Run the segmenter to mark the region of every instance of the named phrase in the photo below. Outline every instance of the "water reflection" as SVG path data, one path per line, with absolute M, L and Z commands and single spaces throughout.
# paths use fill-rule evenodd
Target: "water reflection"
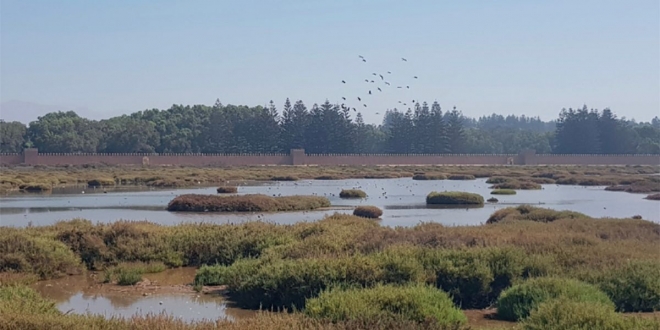
M 143 277 L 154 283 L 158 283 L 157 287 L 142 288 L 136 287 L 124 287 L 109 285 L 100 285 L 94 274 L 64 277 L 60 279 L 39 282 L 33 286 L 41 295 L 57 302 L 57 308 L 63 312 L 70 312 L 82 314 L 89 313 L 102 315 L 107 317 L 116 316 L 128 317 L 138 314 L 143 315 L 149 313 L 156 314 L 165 313 L 188 321 L 197 320 L 215 320 L 221 318 L 232 320 L 252 316 L 254 311 L 229 307 L 223 297 L 217 294 L 199 294 L 192 291 L 191 287 L 187 286 L 194 279 L 195 269 L 191 268 L 181 268 L 168 270 L 158 274 L 147 274 Z
M 169 213 L 164 208 L 170 200 L 178 195 L 190 193 L 215 194 L 215 187 L 200 187 L 175 190 L 122 191 L 103 194 L 60 193 L 49 195 L 25 195 L 0 198 L 0 226 L 49 225 L 61 220 L 84 218 L 96 222 L 113 222 L 121 219 L 132 220 L 148 220 L 167 225 L 189 222 L 204 222 L 222 224 L 261 220 L 283 224 L 291 224 L 303 221 L 315 221 L 336 212 L 351 213 L 350 208 L 360 205 L 375 205 L 385 210 L 381 223 L 387 226 L 408 226 L 423 222 L 436 222 L 448 225 L 477 225 L 484 222 L 493 212 L 501 208 L 523 204 L 537 205 L 548 208 L 581 212 L 594 217 L 609 217 L 626 218 L 638 214 L 645 219 L 660 222 L 660 203 L 643 199 L 646 195 L 604 191 L 602 187 L 543 185 L 543 190 L 519 191 L 517 195 L 498 195 L 498 203 L 488 203 L 482 208 L 449 208 L 427 207 L 424 199 L 430 191 L 463 191 L 481 194 L 486 198 L 490 197 L 489 185 L 482 179 L 467 181 L 414 181 L 409 178 L 395 179 L 356 179 L 329 181 L 268 182 L 250 183 L 239 187 L 239 194 L 296 195 L 316 195 L 329 197 L 334 209 L 309 212 L 220 214 L 216 213 Z M 338 197 L 340 190 L 348 188 L 362 189 L 370 196 L 366 199 L 344 200 Z

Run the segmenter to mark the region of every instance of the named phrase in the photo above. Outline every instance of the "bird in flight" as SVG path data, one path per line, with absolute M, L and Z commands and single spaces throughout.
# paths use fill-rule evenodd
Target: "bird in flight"
M 398 89 L 399 87 L 399 89 L 403 87 L 401 86 L 397 86 Z
M 361 55 L 359 55 L 360 58 L 365 58 Z
M 363 58 L 362 60 L 363 62 L 367 62 L 366 59 Z
M 376 73 L 372 73 L 372 75 L 376 76 L 378 74 Z
M 379 87 L 378 86 L 378 90 L 382 92 L 381 88 Z
M 374 114 L 378 115 L 381 113 L 377 112 Z
M 418 79 L 418 77 L 416 76 L 414 76 L 414 79 Z
M 403 58 L 402 59 L 403 61 L 407 61 L 407 59 Z
M 368 93 L 370 94 L 368 95 L 372 95 L 372 93 L 370 89 Z
M 391 71 L 387 71 L 388 74 L 391 74 Z
M 346 83 L 345 80 L 341 80 L 343 81 L 341 82 L 345 84 Z
M 415 102 L 415 100 L 412 100 L 413 105 Z
M 366 106 L 368 105 L 364 104 L 363 103 L 364 107 L 368 107 Z
M 360 97 L 356 98 L 359 100 L 357 101 L 361 101 L 361 98 Z
M 367 79 L 365 79 L 365 82 L 369 82 L 369 80 Z
M 378 75 L 380 76 L 381 80 L 384 80 L 384 78 L 382 74 Z
M 405 87 L 409 89 L 409 86 L 407 86 Z
M 390 83 L 389 82 L 385 82 L 386 85 L 390 85 Z
M 344 97 L 341 98 L 344 100 L 346 100 L 346 98 Z
M 372 83 L 374 83 L 374 80 L 369 81 Z

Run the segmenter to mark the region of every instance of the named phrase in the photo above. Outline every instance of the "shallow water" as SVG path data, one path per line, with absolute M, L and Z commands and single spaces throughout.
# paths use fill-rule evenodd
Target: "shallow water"
M 35 284 L 34 288 L 44 297 L 56 301 L 59 311 L 80 314 L 92 313 L 109 317 L 115 316 L 128 317 L 135 315 L 156 314 L 165 313 L 187 321 L 202 320 L 214 320 L 222 318 L 233 320 L 254 315 L 254 311 L 229 307 L 227 303 L 222 296 L 215 294 L 202 294 L 164 290 L 152 293 L 146 296 L 142 295 L 145 290 L 137 290 L 132 287 L 122 287 L 105 285 L 99 288 L 98 281 L 91 275 L 77 275 L 54 280 L 42 281 Z M 195 269 L 191 268 L 169 269 L 159 274 L 145 274 L 143 277 L 164 286 L 178 286 L 190 283 L 194 279 Z
M 415 181 L 409 178 L 395 179 L 356 179 L 329 181 L 310 180 L 294 182 L 276 182 L 244 185 L 239 188 L 239 194 L 296 195 L 317 195 L 329 197 L 334 209 L 307 212 L 222 214 L 216 213 L 173 213 L 165 210 L 167 203 L 177 195 L 190 193 L 215 194 L 215 187 L 194 188 L 171 190 L 151 190 L 90 193 L 88 188 L 73 188 L 65 192 L 46 195 L 32 195 L 12 196 L 0 198 L 0 226 L 50 225 L 60 220 L 83 218 L 96 222 L 111 222 L 119 220 L 147 220 L 166 225 L 188 222 L 231 223 L 260 220 L 284 224 L 290 224 L 302 221 L 314 221 L 336 212 L 345 213 L 353 212 L 345 207 L 360 205 L 374 205 L 383 209 L 382 226 L 409 226 L 424 222 L 435 222 L 447 225 L 477 225 L 483 223 L 496 209 L 523 204 L 530 204 L 548 208 L 581 212 L 594 217 L 609 217 L 626 218 L 637 214 L 648 220 L 660 222 L 660 202 L 643 199 L 647 195 L 605 191 L 603 187 L 544 185 L 542 190 L 519 190 L 517 195 L 498 195 L 498 204 L 487 204 L 482 208 L 430 208 L 425 205 L 425 196 L 432 191 L 464 191 L 478 193 L 489 199 L 491 190 L 485 179 L 466 181 Z M 363 200 L 347 200 L 338 198 L 339 190 L 348 188 L 360 188 L 370 196 Z

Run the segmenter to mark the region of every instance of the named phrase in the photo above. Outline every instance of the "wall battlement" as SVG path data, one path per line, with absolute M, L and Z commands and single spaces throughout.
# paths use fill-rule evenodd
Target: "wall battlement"
M 641 155 L 637 154 L 621 155 L 581 154 L 537 154 L 533 151 L 526 150 L 516 154 L 306 154 L 303 149 L 292 149 L 289 154 L 278 153 L 266 154 L 180 154 L 166 153 L 162 154 L 130 153 L 107 154 L 99 153 L 39 153 L 37 149 L 31 148 L 15 154 L 0 153 L 0 165 L 24 165 L 28 166 L 41 165 L 47 166 L 101 164 L 110 165 L 156 165 L 221 166 L 287 165 L 351 165 L 355 166 L 368 165 L 656 165 L 660 165 L 660 155 Z

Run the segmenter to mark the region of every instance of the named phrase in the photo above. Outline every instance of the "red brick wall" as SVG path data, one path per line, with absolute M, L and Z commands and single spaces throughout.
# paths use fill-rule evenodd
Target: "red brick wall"
M 511 161 L 518 165 L 656 165 L 660 165 L 660 155 L 550 155 L 527 153 L 522 153 L 518 155 L 383 155 L 379 154 L 367 155 L 306 155 L 303 150 L 298 150 L 291 155 L 285 154 L 244 155 L 200 154 L 46 154 L 40 154 L 34 149 L 26 149 L 25 154 L 0 154 L 0 164 L 5 165 L 72 165 L 95 164 L 120 165 L 180 165 L 203 166 L 221 165 L 230 166 L 265 165 L 418 165 L 504 165 Z
M 5 165 L 18 165 L 23 163 L 23 155 L 21 154 L 6 154 L 2 153 L 1 155 L 0 153 L 0 164 Z

